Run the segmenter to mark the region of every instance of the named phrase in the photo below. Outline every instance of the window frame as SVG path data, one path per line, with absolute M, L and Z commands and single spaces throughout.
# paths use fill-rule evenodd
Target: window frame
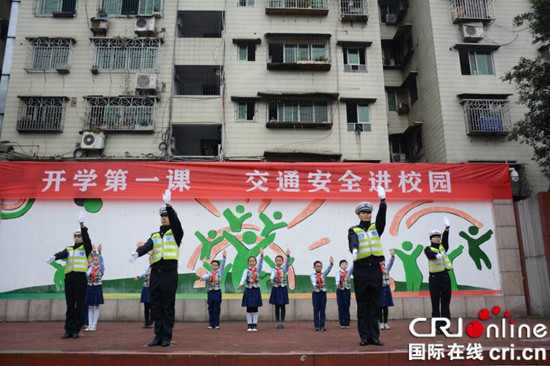
M 361 101 L 348 101 L 350 102 L 345 102 L 346 106 L 346 116 L 347 132 L 354 132 L 357 130 L 355 126 L 360 124 L 362 127 L 360 131 L 368 132 L 372 130 L 371 107 L 372 103 Z M 361 121 L 360 118 L 361 118 L 360 107 L 367 107 L 367 121 Z M 350 112 L 355 111 L 352 113 Z
M 255 101 L 247 100 L 235 100 L 236 110 L 236 116 L 235 120 L 240 123 L 253 123 L 257 122 L 256 118 L 257 114 L 257 104 Z M 245 117 L 241 119 L 241 106 L 244 106 L 244 113 Z M 251 115 L 251 119 L 247 118 Z

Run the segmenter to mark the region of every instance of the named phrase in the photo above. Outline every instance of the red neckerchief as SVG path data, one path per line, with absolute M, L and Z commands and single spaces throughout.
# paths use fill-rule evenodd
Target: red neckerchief
M 101 267 L 97 266 L 94 266 L 92 269 L 92 273 L 91 278 L 94 283 L 95 281 L 96 273 L 99 269 Z
M 281 272 L 282 268 L 279 266 L 277 266 L 276 269 L 277 273 L 277 277 L 278 283 L 281 283 Z
M 216 277 L 217 271 L 212 271 L 212 274 L 211 281 L 209 282 L 214 283 L 216 281 Z
M 345 278 L 347 274 L 347 271 L 341 271 L 341 273 L 340 284 L 343 285 Z
M 316 271 L 317 280 L 319 284 L 320 287 L 323 283 L 322 273 L 317 273 Z
M 255 283 L 257 281 L 256 268 L 257 267 L 251 267 L 253 268 L 249 268 L 247 269 L 253 273 L 253 275 L 252 282 Z

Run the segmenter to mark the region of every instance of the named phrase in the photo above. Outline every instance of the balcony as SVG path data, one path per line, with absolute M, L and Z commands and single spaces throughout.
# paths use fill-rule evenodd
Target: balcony
M 62 132 L 63 128 L 64 113 L 67 99 L 69 98 L 63 97 L 32 97 L 19 97 L 20 101 L 16 129 L 20 132 Z
M 378 0 L 379 8 L 380 8 L 381 22 L 390 25 L 394 25 L 400 23 L 404 17 L 408 9 L 409 5 L 409 0 Z
M 340 0 L 340 17 L 341 21 L 355 21 L 367 23 L 368 19 L 368 4 L 367 0 Z
M 451 0 L 450 4 L 452 17 L 454 23 L 480 22 L 487 23 L 492 23 L 495 19 L 495 11 L 494 0 Z
M 84 129 L 98 129 L 104 131 L 120 131 L 124 132 L 135 131 L 152 132 L 154 129 L 154 125 L 156 106 L 157 102 L 155 98 L 134 97 L 102 97 L 91 96 L 85 97 L 86 105 Z
M 464 99 L 460 102 L 463 104 L 467 135 L 498 135 L 508 133 L 511 129 L 512 124 L 510 114 L 508 101 L 500 99 Z
M 331 69 L 330 34 L 293 34 L 269 33 L 265 35 L 268 41 L 267 64 L 267 70 L 287 70 L 310 71 L 328 71 Z
M 71 57 L 73 46 L 76 42 L 73 38 L 51 38 L 41 37 L 39 38 L 27 38 L 28 43 L 27 56 L 24 69 L 29 73 L 36 72 L 57 72 L 61 74 L 66 74 L 70 72 L 71 61 Z
M 326 16 L 328 13 L 328 0 L 268 0 L 265 12 L 268 15 L 287 15 L 310 16 Z
M 394 36 L 392 40 L 382 40 L 383 56 L 383 65 L 384 69 L 400 69 L 404 68 L 413 55 L 414 50 L 412 40 L 412 25 L 406 24 L 399 28 Z
M 98 13 L 104 13 L 112 17 L 142 16 L 149 16 L 162 17 L 164 6 L 164 0 L 100 0 L 99 4 Z

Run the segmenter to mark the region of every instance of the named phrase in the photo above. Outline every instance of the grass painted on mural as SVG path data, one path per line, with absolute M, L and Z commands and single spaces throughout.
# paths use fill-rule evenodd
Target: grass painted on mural
M 132 278 L 108 280 L 103 281 L 103 291 L 105 299 L 139 299 L 141 293 L 143 282 L 142 280 L 137 281 Z M 53 285 L 22 288 L 2 293 L 0 293 L 0 298 L 64 298 L 64 293 L 62 288 L 57 288 Z M 177 299 L 206 299 L 206 288 L 193 288 L 193 284 L 199 278 L 193 273 L 188 274 L 179 274 L 179 278 L 177 294 Z M 294 290 L 289 289 L 290 297 L 302 298 L 301 294 L 311 294 L 312 288 L 309 275 L 299 275 L 294 278 L 296 278 L 296 286 Z M 229 273 L 224 290 L 225 298 L 239 298 L 243 291 L 235 291 L 231 279 L 231 273 Z M 262 293 L 268 298 L 272 286 L 268 284 L 269 280 L 269 274 L 263 272 L 261 278 Z M 395 281 L 395 292 L 402 292 L 406 291 L 406 282 Z M 332 278 L 327 281 L 327 291 L 330 293 L 336 292 L 336 288 L 334 280 Z M 488 289 L 478 287 L 458 285 L 458 290 L 486 290 Z M 420 287 L 420 291 L 429 291 L 429 287 L 428 283 L 422 283 Z M 352 281 L 352 292 L 353 290 L 353 279 Z

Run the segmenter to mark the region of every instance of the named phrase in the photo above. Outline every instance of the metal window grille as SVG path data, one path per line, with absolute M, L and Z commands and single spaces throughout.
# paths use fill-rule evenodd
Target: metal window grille
M 104 12 L 110 16 L 118 16 L 125 17 L 129 15 L 146 16 L 162 14 L 164 9 L 164 0 L 99 0 L 98 7 L 98 12 Z
M 199 66 L 175 65 L 174 81 L 175 95 L 220 95 L 220 86 L 222 85 L 223 75 L 223 69 L 219 66 Z
M 25 70 L 30 71 L 35 70 L 55 72 L 57 70 L 69 70 L 72 51 L 73 40 L 68 38 L 27 38 L 29 45 L 28 49 Z
M 494 0 L 450 0 L 450 4 L 453 21 L 456 22 L 479 20 L 484 21 L 493 21 L 496 16 L 494 2 Z
M 161 42 L 159 38 L 137 38 L 133 39 L 115 38 L 97 38 L 92 40 L 94 65 L 98 70 L 113 71 L 120 71 L 133 70 L 145 72 L 158 72 L 158 60 Z
M 469 134 L 491 134 L 506 133 L 510 131 L 512 125 L 509 108 L 509 102 L 505 100 L 466 99 L 462 101 L 463 103 L 467 132 Z
M 268 122 L 293 123 L 304 123 L 329 124 L 332 122 L 330 106 L 328 102 L 324 100 L 298 99 L 273 99 L 268 102 Z
M 294 9 L 328 9 L 328 0 L 269 0 L 268 4 L 268 8 L 273 8 Z
M 340 17 L 351 16 L 364 15 L 368 15 L 368 4 L 367 0 L 340 0 Z
M 63 130 L 63 121 L 67 98 L 63 97 L 20 97 L 20 102 L 17 121 L 17 131 L 48 132 L 59 132 Z
M 300 36 L 270 36 L 268 42 L 267 62 L 275 64 L 282 63 L 314 63 L 331 64 L 331 53 L 330 49 L 329 38 L 320 36 L 304 34 Z
M 54 13 L 59 13 L 76 14 L 77 6 L 77 0 L 35 0 L 33 6 L 33 12 L 35 16 L 53 16 Z
M 155 98 L 133 97 L 86 97 L 86 107 L 84 128 L 89 129 L 95 128 L 107 131 L 116 131 L 153 130 L 154 126 L 156 107 L 157 102 Z

